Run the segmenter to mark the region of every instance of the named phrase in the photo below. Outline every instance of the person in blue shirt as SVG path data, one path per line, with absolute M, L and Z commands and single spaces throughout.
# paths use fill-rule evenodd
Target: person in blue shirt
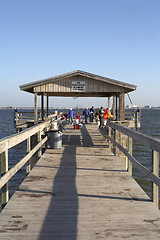
M 83 112 L 84 117 L 85 115 L 85 124 L 87 124 L 87 120 L 89 115 L 90 115 L 90 112 L 88 108 L 86 108 Z
M 18 120 L 19 116 L 19 112 L 17 108 L 14 108 L 15 120 Z
M 71 108 L 68 113 L 69 117 L 69 123 L 72 124 L 73 122 L 74 111 L 71 109 L 73 108 Z

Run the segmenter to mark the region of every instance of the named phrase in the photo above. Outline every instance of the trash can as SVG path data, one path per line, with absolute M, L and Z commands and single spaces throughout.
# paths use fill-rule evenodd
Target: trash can
M 50 142 L 50 148 L 53 149 L 60 149 L 62 146 L 62 132 L 59 130 L 52 130 L 52 128 L 49 132 Z

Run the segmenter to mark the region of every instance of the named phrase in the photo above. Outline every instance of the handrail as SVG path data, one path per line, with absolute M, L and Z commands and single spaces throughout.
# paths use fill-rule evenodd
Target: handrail
M 14 122 L 15 120 L 16 129 L 17 131 L 19 127 L 20 128 L 22 129 L 22 128 L 30 123 L 34 123 L 34 115 L 30 116 L 32 115 L 28 115 L 29 114 L 32 112 L 24 112 L 27 113 L 27 116 L 26 115 L 24 116 L 23 117 L 21 112 L 17 112 L 19 113 L 14 113 L 15 115 Z M 51 114 L 43 119 L 46 121 L 48 120 L 52 121 L 55 120 L 56 117 L 58 121 L 59 116 L 63 113 L 60 113 L 58 116 L 55 112 L 54 114 Z M 38 119 L 38 122 L 42 121 L 41 115 Z
M 104 136 L 108 138 L 109 144 L 109 148 L 111 148 L 111 142 L 116 148 L 115 155 L 119 155 L 117 153 L 117 147 L 126 157 L 126 171 L 127 169 L 132 176 L 132 163 L 136 168 L 136 169 L 147 176 L 152 182 L 153 183 L 152 198 L 157 207 L 159 207 L 159 189 L 160 185 L 159 170 L 159 161 L 160 143 L 160 139 L 157 139 L 138 132 L 126 127 L 108 120 L 107 122 L 108 130 L 107 132 L 107 128 L 101 129 L 100 130 L 100 131 L 103 135 Z M 152 165 L 153 172 L 151 171 L 136 160 L 132 155 L 132 139 L 149 148 L 152 149 L 152 161 L 153 167 Z M 126 135 L 128 138 L 128 150 L 126 150 L 122 143 L 122 134 Z M 111 133 L 111 129 L 115 130 L 114 131 L 114 138 L 112 138 Z M 118 140 L 118 131 L 119 133 L 119 143 Z
M 0 178 L 0 188 L 1 188 L 19 171 L 19 169 L 21 169 L 27 162 L 37 151 L 48 139 L 48 136 L 46 136 L 43 140 L 34 147 L 27 155 L 23 158 L 12 168 L 4 175 Z
M 2 208 L 6 205 L 9 200 L 8 185 L 8 181 L 17 173 L 20 168 L 26 164 L 26 173 L 30 172 L 32 167 L 33 167 L 32 157 L 38 150 L 37 159 L 41 156 L 42 151 L 41 150 L 42 145 L 47 142 L 49 136 L 45 136 L 42 140 L 42 136 L 43 132 L 48 131 L 52 126 L 52 122 L 55 121 L 55 117 L 56 117 L 58 122 L 60 118 L 60 117 L 55 114 L 51 114 L 53 115 L 48 116 L 45 121 L 34 126 L 26 129 L 21 132 L 14 134 L 11 135 L 4 138 L 0 139 L 0 143 L 1 165 L 1 176 L 0 180 L 1 196 L 1 204 Z M 27 155 L 22 159 L 12 168 L 8 171 L 8 150 L 13 147 L 17 145 L 26 140 L 27 140 Z M 36 142 L 38 142 L 38 144 L 34 143 L 34 146 L 31 150 L 31 138 L 32 136 L 36 136 Z
M 18 133 L 14 134 L 11 135 L 4 138 L 0 139 L 0 143 L 1 165 L 1 176 L 0 180 L 1 196 L 1 202 L 2 208 L 4 207 L 9 200 L 8 186 L 8 182 L 19 170 L 22 167 L 26 164 L 26 173 L 28 174 L 33 166 L 32 157 L 38 151 L 37 158 L 41 156 L 42 153 L 41 148 L 43 144 L 47 142 L 48 138 L 48 136 L 46 136 L 42 139 L 43 132 L 48 131 L 53 126 L 53 122 L 56 121 L 59 123 L 61 118 L 61 112 L 59 115 L 55 114 L 50 115 L 41 123 L 37 124 Z M 26 140 L 27 140 L 27 155 L 23 158 L 12 168 L 8 171 L 8 150 L 13 147 L 17 145 Z M 35 135 L 35 142 L 39 142 L 38 143 L 34 143 L 34 146 L 31 150 L 31 137 Z
M 8 136 L 4 138 L 0 139 L 0 153 L 1 153 L 17 145 L 21 142 L 25 141 L 28 138 L 32 136 L 38 132 L 38 131 L 42 131 L 45 128 L 49 126 L 50 126 L 50 122 L 48 119 L 48 121 L 41 123 L 29 128 L 30 129 L 27 129 L 19 133 Z
M 146 135 L 138 132 L 126 127 L 115 123 L 110 121 L 108 121 L 107 125 L 112 128 L 121 132 L 142 144 L 158 152 L 160 152 L 160 139 L 151 137 L 151 136 Z
M 108 139 L 117 147 L 123 152 L 134 165 L 139 171 L 147 176 L 152 182 L 156 183 L 157 186 L 160 187 L 160 178 L 158 177 L 154 174 L 147 168 L 140 163 L 126 150 L 118 143 L 112 139 L 112 138 L 108 136 Z

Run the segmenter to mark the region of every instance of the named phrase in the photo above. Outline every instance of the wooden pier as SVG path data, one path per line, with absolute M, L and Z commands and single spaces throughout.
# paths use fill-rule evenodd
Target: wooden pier
M 0 240 L 41 240 L 50 239 L 64 240 L 125 239 L 139 240 L 146 239 L 160 239 L 159 186 L 160 188 L 159 166 L 160 140 L 138 133 L 130 128 L 140 128 L 138 115 L 133 119 L 125 116 L 125 95 L 136 90 L 136 86 L 109 78 L 77 70 L 72 72 L 37 81 L 19 86 L 21 90 L 34 94 L 34 122 L 31 118 L 31 124 L 27 125 L 28 129 L 0 140 L 1 170 L 0 186 L 1 190 L 1 204 L 4 208 L 0 214 Z M 108 98 L 108 110 L 111 105 L 111 98 L 113 98 L 113 121 L 107 120 L 107 127 L 99 131 L 97 124 L 87 124 L 80 130 L 75 130 L 72 125 L 66 125 L 63 135 L 63 144 L 61 149 L 51 149 L 49 145 L 51 138 L 49 133 L 58 121 L 57 116 L 49 116 L 49 100 L 51 96 L 68 97 L 101 97 Z M 152 150 L 152 171 L 139 163 L 132 155 L 132 140 L 144 145 Z M 12 168 L 8 170 L 8 150 L 26 140 L 26 156 L 22 159 Z M 153 183 L 152 201 L 132 177 L 132 164 Z M 26 163 L 27 176 L 9 201 L 8 182 Z M 38 115 L 38 97 L 41 97 L 41 120 Z M 26 127 L 23 122 L 16 122 L 16 126 L 21 130 Z M 44 96 L 46 99 L 46 119 L 44 114 L 45 106 Z
M 31 240 L 42 240 L 46 239 L 69 240 L 120 239 L 160 239 L 160 212 L 158 209 L 127 171 L 124 163 L 120 157 L 113 155 L 104 139 L 98 129 L 97 125 L 91 124 L 87 124 L 80 130 L 74 130 L 72 125 L 66 125 L 63 135 L 63 147 L 60 149 L 52 149 L 48 148 L 42 156 L 3 210 L 0 215 L 0 239 Z

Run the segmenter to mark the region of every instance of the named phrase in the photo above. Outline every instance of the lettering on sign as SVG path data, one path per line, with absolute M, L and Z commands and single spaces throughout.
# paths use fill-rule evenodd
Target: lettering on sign
M 72 91 L 77 91 L 84 92 L 85 90 L 85 81 L 72 81 L 71 85 L 72 83 L 71 87 Z

